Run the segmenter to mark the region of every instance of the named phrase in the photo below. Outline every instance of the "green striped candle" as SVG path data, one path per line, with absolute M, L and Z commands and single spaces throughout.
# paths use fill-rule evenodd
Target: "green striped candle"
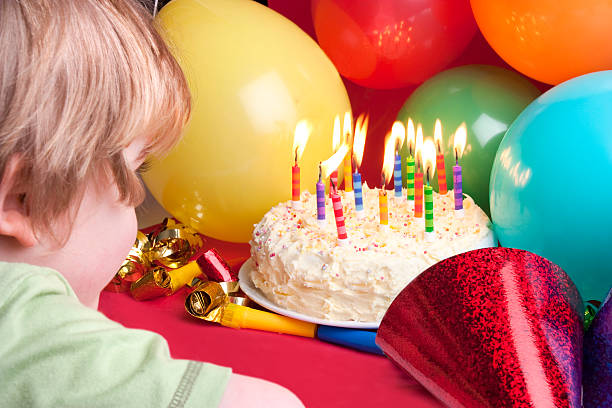
M 409 154 L 407 158 L 407 163 L 406 167 L 407 171 L 407 199 L 410 201 L 414 201 L 415 197 L 415 186 L 414 182 L 415 166 L 415 162 L 413 157 Z
M 433 188 L 428 184 L 424 187 L 425 209 L 425 236 L 427 240 L 431 240 L 433 238 L 434 226 L 433 201 Z

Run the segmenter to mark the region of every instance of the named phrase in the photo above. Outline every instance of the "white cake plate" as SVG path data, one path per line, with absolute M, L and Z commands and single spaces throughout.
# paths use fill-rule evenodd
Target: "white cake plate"
M 314 317 L 293 311 L 279 306 L 271 301 L 255 286 L 250 277 L 251 272 L 254 268 L 254 264 L 253 260 L 249 258 L 241 267 L 239 273 L 239 283 L 242 290 L 252 301 L 267 309 L 286 316 L 305 321 L 323 325 L 349 328 L 364 329 L 378 329 L 380 322 L 369 322 L 347 321 L 328 320 Z M 497 240 L 493 231 L 491 231 L 471 250 L 497 246 Z
M 317 324 L 331 326 L 360 329 L 378 329 L 380 322 L 369 322 L 347 321 L 327 320 L 310 316 L 287 309 L 279 306 L 267 299 L 263 293 L 254 285 L 250 277 L 250 274 L 254 267 L 254 262 L 249 258 L 241 267 L 239 273 L 239 283 L 242 290 L 251 300 L 263 307 L 279 314 L 300 320 Z

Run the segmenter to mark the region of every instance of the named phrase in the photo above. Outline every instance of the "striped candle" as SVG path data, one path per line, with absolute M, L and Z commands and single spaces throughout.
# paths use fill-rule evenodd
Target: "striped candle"
M 447 185 L 445 167 L 445 161 L 444 154 L 438 153 L 436 157 L 436 163 L 438 179 L 439 189 L 439 194 L 443 195 L 447 193 L 448 189 L 447 190 Z
M 387 193 L 383 185 L 383 187 L 379 191 L 379 204 L 380 220 L 380 224 L 383 225 L 388 225 L 388 202 Z
M 417 170 L 417 172 L 415 175 L 415 199 L 414 216 L 418 218 L 423 217 L 423 174 Z
M 459 216 L 463 215 L 463 205 L 462 182 L 462 170 L 460 165 L 456 164 L 453 168 L 454 195 L 455 203 L 455 214 Z
M 339 171 L 335 170 L 330 174 L 330 181 L 329 190 L 330 198 L 332 193 L 332 192 L 336 185 L 337 187 L 338 185 L 338 172 Z
M 414 182 L 415 166 L 415 162 L 413 156 L 408 154 L 406 167 L 407 171 L 407 199 L 410 201 L 414 201 L 415 197 L 415 187 Z
M 297 163 L 292 167 L 292 195 L 293 207 L 296 208 L 301 204 L 300 199 L 300 169 Z
M 336 225 L 337 229 L 338 239 L 341 243 L 346 241 L 348 239 L 347 234 L 345 223 L 345 218 L 343 214 L 343 209 L 340 195 L 333 189 L 331 196 L 333 207 Z
M 398 154 L 395 155 L 394 168 L 394 183 L 395 197 L 402 197 L 402 187 L 401 156 Z
M 355 211 L 359 214 L 363 214 L 364 209 L 363 206 L 362 183 L 360 173 L 356 172 L 353 175 L 354 198 L 355 200 Z
M 317 220 L 320 224 L 324 223 L 326 218 L 325 215 L 325 187 L 322 181 L 321 174 L 321 170 L 319 170 L 319 180 L 316 184 L 317 211 Z
M 344 188 L 345 192 L 352 192 L 353 190 L 352 167 L 351 154 L 350 149 L 344 160 Z
M 431 240 L 434 229 L 433 199 L 433 188 L 429 185 L 424 186 L 425 206 L 425 233 L 426 239 Z

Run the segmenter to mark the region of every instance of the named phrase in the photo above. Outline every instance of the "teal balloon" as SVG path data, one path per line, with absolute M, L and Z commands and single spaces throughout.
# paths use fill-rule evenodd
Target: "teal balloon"
M 405 124 L 410 116 L 416 124 L 422 123 L 425 138 L 434 136 L 434 125 L 437 117 L 441 120 L 443 131 L 443 149 L 445 156 L 447 187 L 453 189 L 452 168 L 454 164 L 452 135 L 462 122 L 466 123 L 468 131 L 465 152 L 460 161 L 462 168 L 463 192 L 471 196 L 480 207 L 489 215 L 489 187 L 490 173 L 499 144 L 510 125 L 525 107 L 541 94 L 529 80 L 517 73 L 498 67 L 483 65 L 466 65 L 447 70 L 433 77 L 417 88 L 405 103 L 398 114 L 398 119 Z M 433 181 L 434 190 L 438 191 L 437 175 Z M 402 152 L 405 161 L 407 150 L 405 146 Z
M 513 123 L 499 147 L 490 179 L 492 219 L 497 236 L 503 246 L 525 249 L 547 258 L 564 269 L 574 281 L 584 301 L 595 300 L 602 301 L 612 285 L 612 265 L 610 258 L 612 251 L 612 71 L 603 71 L 574 78 L 553 88 L 534 101 Z

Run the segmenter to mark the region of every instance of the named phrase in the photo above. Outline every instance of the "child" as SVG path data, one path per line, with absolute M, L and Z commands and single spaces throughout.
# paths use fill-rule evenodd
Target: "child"
M 134 210 L 144 193 L 136 173 L 147 155 L 165 153 L 177 140 L 190 112 L 189 92 L 180 69 L 154 28 L 149 13 L 135 0 L 0 0 L 0 262 L 0 397 L 3 407 L 208 407 L 225 406 L 297 407 L 302 405 L 290 391 L 269 382 L 230 373 L 229 369 L 208 364 L 170 359 L 166 342 L 154 333 L 123 328 L 96 311 L 100 291 L 115 273 L 135 239 L 136 225 Z

